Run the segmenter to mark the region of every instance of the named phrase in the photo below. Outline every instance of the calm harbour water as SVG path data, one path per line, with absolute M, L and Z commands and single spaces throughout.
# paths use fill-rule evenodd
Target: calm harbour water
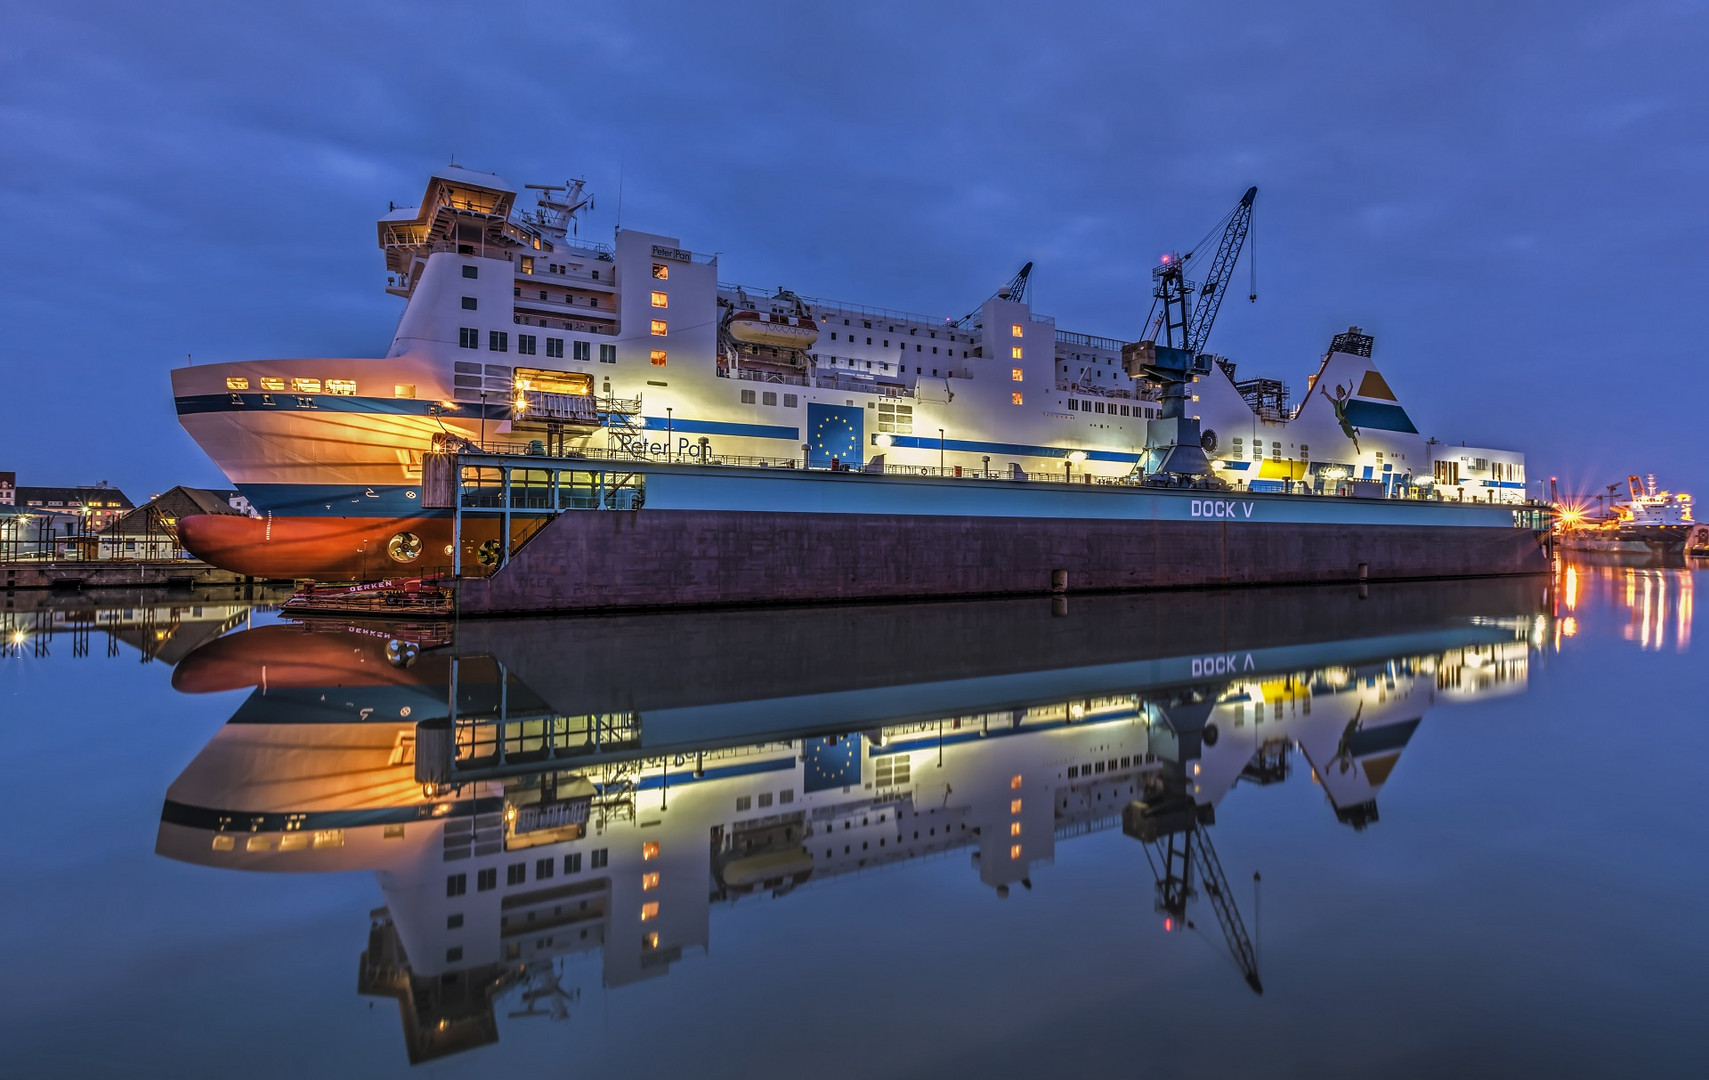
M 1705 1047 L 1698 995 L 1709 946 L 1698 912 L 1705 883 L 1709 676 L 1693 650 L 1693 598 L 1704 572 L 1580 560 L 1548 579 L 1299 590 L 911 606 L 402 627 L 295 624 L 236 602 L 129 598 L 80 635 L 76 604 L 16 594 L 0 676 L 15 811 L 0 892 L 1 1072 L 10 1076 L 582 1075 L 638 1065 L 717 1076 L 1159 1075 L 1180 1076 L 1698 1075 Z

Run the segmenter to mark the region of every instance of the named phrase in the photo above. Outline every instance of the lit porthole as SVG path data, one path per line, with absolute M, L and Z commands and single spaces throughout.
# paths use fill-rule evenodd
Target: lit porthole
M 389 557 L 398 563 L 409 563 L 419 558 L 423 550 L 423 543 L 419 535 L 409 532 L 401 532 L 396 534 L 388 541 L 386 550 Z

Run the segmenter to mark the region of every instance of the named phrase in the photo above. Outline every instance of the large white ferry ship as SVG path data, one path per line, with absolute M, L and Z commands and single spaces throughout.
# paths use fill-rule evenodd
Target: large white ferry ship
M 720 281 L 717 256 L 691 250 L 677 237 L 619 228 L 611 245 L 579 239 L 579 219 L 589 202 L 581 181 L 535 188 L 537 206 L 519 209 L 517 189 L 496 176 L 451 165 L 434 173 L 418 206 L 391 209 L 377 224 L 391 292 L 406 304 L 384 357 L 292 358 L 187 366 L 172 372 L 179 421 L 261 513 L 260 520 L 185 519 L 182 536 L 190 550 L 226 568 L 262 575 L 360 579 L 451 562 L 451 512 L 423 508 L 423 458 L 438 449 L 502 443 L 517 453 L 630 457 L 658 462 L 817 467 L 1115 481 L 1155 471 L 1172 427 L 1160 386 L 1124 362 L 1124 340 L 1063 330 L 1026 303 L 1026 269 L 963 318 L 917 314 Z M 1522 502 L 1526 483 L 1522 454 L 1426 440 L 1372 359 L 1372 338 L 1355 327 L 1336 335 L 1295 401 L 1280 380 L 1249 377 L 1221 358 L 1190 378 L 1184 406 L 1215 476 L 1234 490 L 1421 496 L 1455 502 Z M 496 540 L 491 518 L 471 523 L 455 541 L 472 553 Z

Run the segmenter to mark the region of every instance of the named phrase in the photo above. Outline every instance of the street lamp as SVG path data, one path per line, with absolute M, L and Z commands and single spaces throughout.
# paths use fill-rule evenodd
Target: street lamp
M 673 411 L 672 407 L 667 407 L 667 461 L 674 461 L 674 430 Z
M 944 471 L 944 450 L 945 444 L 944 429 L 939 427 L 940 443 L 940 476 Z
M 487 406 L 487 400 L 488 392 L 483 389 L 480 394 L 481 404 L 481 415 L 480 420 L 479 435 L 482 451 L 485 452 L 484 439 L 484 434 Z
M 1065 482 L 1072 483 L 1072 469 L 1075 464 L 1083 462 L 1087 459 L 1085 452 L 1080 450 L 1075 450 L 1067 455 L 1065 459 Z

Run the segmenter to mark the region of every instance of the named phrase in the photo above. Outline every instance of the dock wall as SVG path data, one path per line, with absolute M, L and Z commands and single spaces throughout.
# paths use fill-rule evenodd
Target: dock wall
M 656 608 L 730 604 L 1014 595 L 1113 590 L 1444 578 L 1545 572 L 1549 563 L 1536 533 L 1512 526 L 1104 519 L 803 513 L 649 508 L 641 512 L 568 512 L 551 521 L 490 578 L 466 578 L 459 585 L 459 608 L 465 615 Z

